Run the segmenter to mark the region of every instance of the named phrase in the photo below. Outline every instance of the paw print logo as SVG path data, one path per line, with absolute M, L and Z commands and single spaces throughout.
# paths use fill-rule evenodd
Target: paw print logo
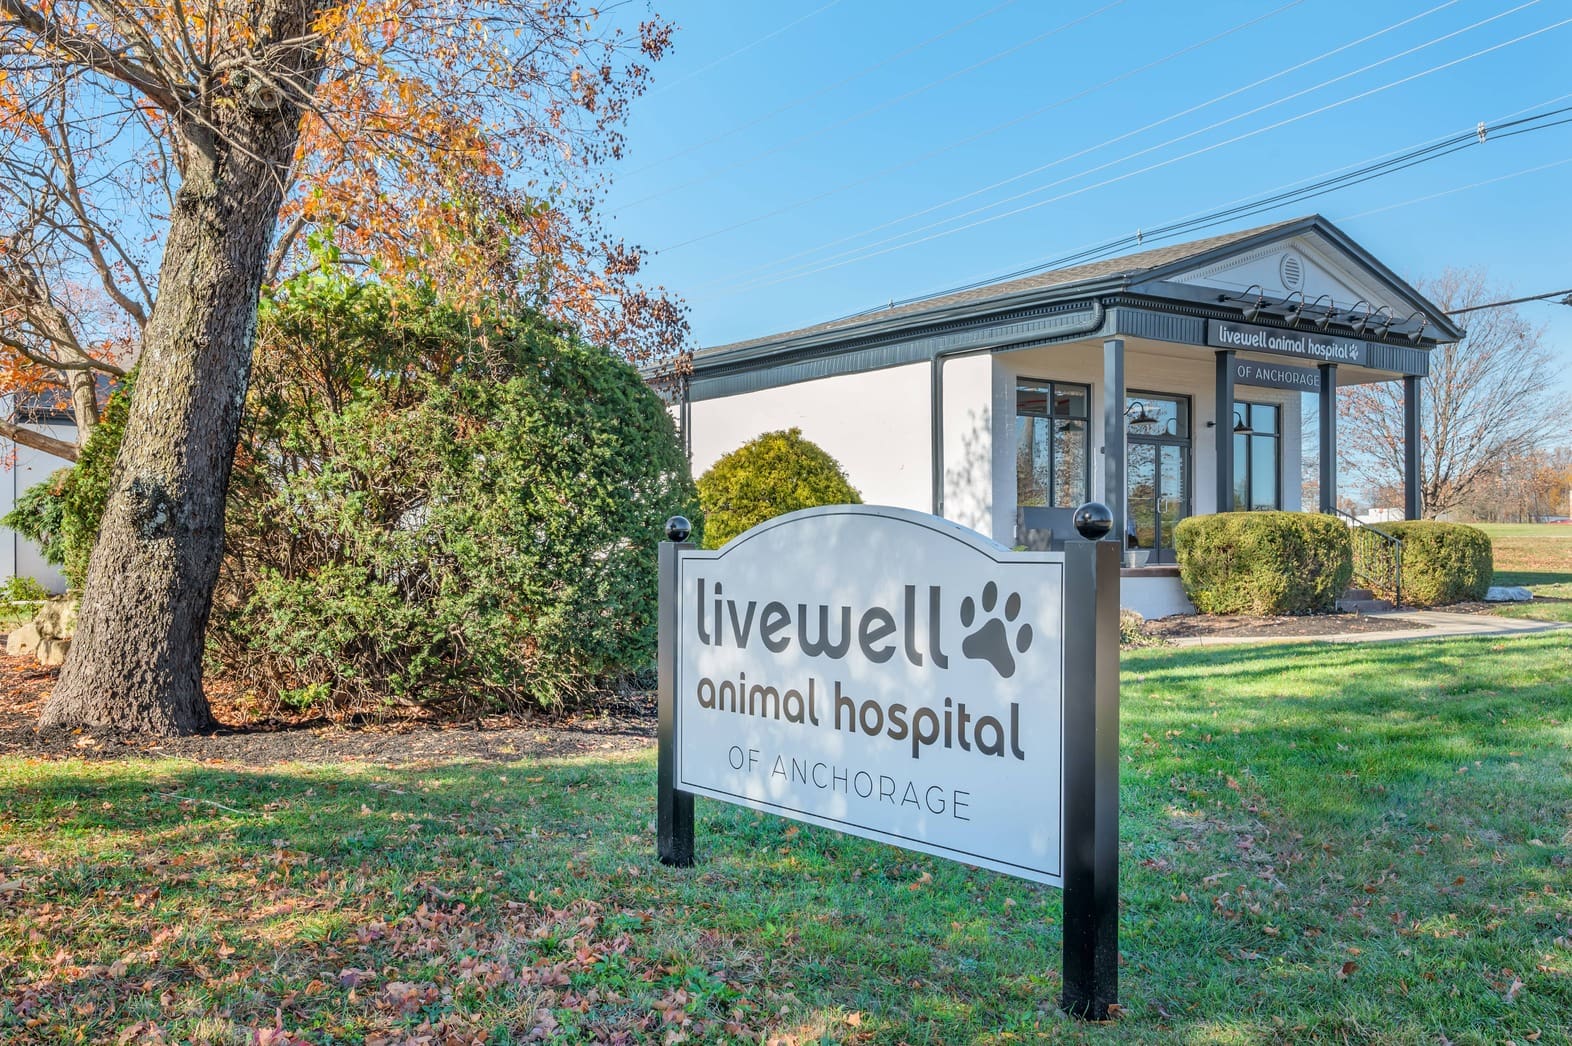
M 978 600 L 968 596 L 961 603 L 960 614 L 962 626 L 969 629 L 979 617 L 979 608 L 985 620 L 962 640 L 962 652 L 967 658 L 989 661 L 1002 678 L 1010 678 L 1016 669 L 1015 653 L 1024 654 L 1030 647 L 1033 636 L 1031 626 L 1023 622 L 1014 632 L 1013 653 L 1010 632 L 1021 612 L 1021 596 L 1015 592 L 1010 593 L 1004 602 L 1002 615 L 995 613 L 999 592 L 997 584 L 989 580 L 984 586 Z

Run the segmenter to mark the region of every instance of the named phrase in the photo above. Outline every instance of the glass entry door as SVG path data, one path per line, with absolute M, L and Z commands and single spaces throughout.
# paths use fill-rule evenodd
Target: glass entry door
M 1175 563 L 1173 534 L 1176 526 L 1190 512 L 1190 414 L 1188 398 L 1133 393 L 1129 398 L 1127 411 L 1127 546 L 1140 562 L 1140 551 L 1146 551 L 1146 563 Z

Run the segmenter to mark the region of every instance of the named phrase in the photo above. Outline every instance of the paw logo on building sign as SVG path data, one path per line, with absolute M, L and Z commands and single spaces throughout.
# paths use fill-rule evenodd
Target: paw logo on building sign
M 961 602 L 960 616 L 963 627 L 970 629 L 979 618 L 979 605 L 982 622 L 962 640 L 962 652 L 968 658 L 988 661 L 1003 679 L 1011 677 L 1016 669 L 1015 653 L 1024 654 L 1030 647 L 1033 636 L 1030 624 L 1013 625 L 1021 611 L 1021 596 L 1013 591 L 1005 599 L 1001 614 L 995 612 L 998 603 L 999 589 L 994 582 L 988 581 L 976 601 L 970 595 Z M 1010 636 L 1012 628 L 1014 633 L 1013 645 Z

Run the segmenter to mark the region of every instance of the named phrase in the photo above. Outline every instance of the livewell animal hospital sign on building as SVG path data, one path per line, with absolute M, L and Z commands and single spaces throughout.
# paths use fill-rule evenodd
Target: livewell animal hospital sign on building
M 713 552 L 667 545 L 662 562 L 661 858 L 677 865 L 691 862 L 691 807 L 677 812 L 678 799 L 701 795 L 1067 889 L 1067 923 L 1079 867 L 1090 882 L 1089 816 L 1097 807 L 1089 755 L 1096 745 L 1096 609 L 1096 544 L 1050 553 L 1014 553 L 948 520 L 904 509 L 839 506 L 778 516 Z M 1105 582 L 1116 588 L 1103 615 L 1117 659 L 1117 548 L 1107 542 Z M 1072 1007 L 1070 929 L 1066 927 L 1066 1005 L 1088 1013 L 1096 1006 Z

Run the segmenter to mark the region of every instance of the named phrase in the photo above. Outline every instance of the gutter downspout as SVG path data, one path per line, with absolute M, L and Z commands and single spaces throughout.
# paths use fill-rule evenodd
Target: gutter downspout
M 931 443 L 931 499 L 933 515 L 943 517 L 944 513 L 943 403 L 943 365 L 950 359 L 982 354 L 993 354 L 1003 346 L 957 348 L 938 352 L 931 359 L 931 412 L 930 421 Z M 1081 328 L 1054 334 L 1055 343 L 1063 338 L 1073 338 L 1096 332 L 1102 327 L 1106 316 L 1106 308 L 1101 301 L 1093 300 L 1091 319 Z

